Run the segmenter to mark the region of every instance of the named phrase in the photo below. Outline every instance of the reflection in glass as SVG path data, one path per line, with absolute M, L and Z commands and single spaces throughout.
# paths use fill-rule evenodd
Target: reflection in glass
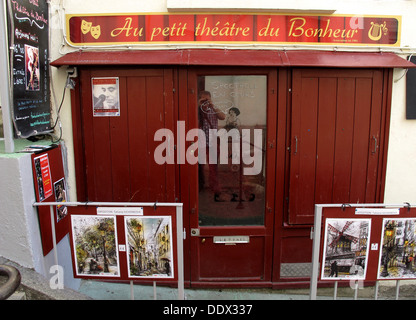
M 249 75 L 251 76 L 198 76 L 198 114 L 200 133 L 198 150 L 199 172 L 199 221 L 201 226 L 214 225 L 218 226 L 235 225 L 264 225 L 265 191 L 265 154 L 264 141 L 266 134 L 267 76 Z

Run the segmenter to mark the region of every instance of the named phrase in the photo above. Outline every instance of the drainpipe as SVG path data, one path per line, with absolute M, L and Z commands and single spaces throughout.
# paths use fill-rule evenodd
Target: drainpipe
M 15 149 L 13 135 L 13 129 L 11 105 L 10 88 L 10 73 L 9 66 L 8 43 L 8 34 L 6 26 L 6 15 L 5 4 L 8 1 L 2 1 L 2 4 L 0 6 L 0 84 L 1 106 L 3 122 L 4 137 L 5 143 L 5 153 L 14 153 Z

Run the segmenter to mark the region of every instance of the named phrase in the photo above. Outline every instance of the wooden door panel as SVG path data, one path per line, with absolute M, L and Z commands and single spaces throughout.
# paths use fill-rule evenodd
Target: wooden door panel
M 336 203 L 348 203 L 350 194 L 351 162 L 354 122 L 355 85 L 355 78 L 338 78 L 337 99 L 337 106 L 336 104 L 337 115 L 336 122 L 334 164 L 334 169 L 333 190 L 332 201 Z
M 200 246 L 200 255 L 205 258 L 199 263 L 199 279 L 203 281 L 216 281 L 220 280 L 227 281 L 243 281 L 264 280 L 265 276 L 265 267 L 264 263 L 265 259 L 265 238 L 252 236 L 249 243 L 243 243 L 232 245 L 219 244 L 213 243 L 213 237 L 203 237 L 204 241 Z
M 368 169 L 367 162 L 369 151 L 369 144 L 370 142 L 369 133 L 371 121 L 371 117 L 372 79 L 366 78 L 356 79 L 356 86 L 354 124 L 353 146 L 351 172 L 351 191 L 349 201 L 354 203 L 361 202 L 365 202 L 366 197 L 367 177 L 367 171 Z
M 129 201 L 130 193 L 130 173 L 129 158 L 127 152 L 129 144 L 128 135 L 129 130 L 128 121 L 128 110 L 129 105 L 127 102 L 127 77 L 120 77 L 119 81 L 120 101 L 121 111 L 119 117 L 109 117 L 109 131 L 110 153 L 108 160 L 110 162 L 111 170 L 107 172 L 109 175 L 111 171 L 112 187 L 112 197 L 113 201 Z M 98 184 L 96 186 L 102 186 L 104 185 Z M 99 161 L 102 159 L 96 159 Z
M 86 150 L 87 156 L 86 154 L 87 166 L 88 187 L 89 199 L 112 199 L 112 188 L 107 187 L 99 188 L 95 186 L 112 186 L 111 163 L 111 146 L 108 142 L 110 141 L 109 119 L 94 119 L 91 129 L 93 130 L 92 135 L 88 135 L 89 140 L 92 136 L 92 149 Z
M 292 153 L 295 155 L 293 165 L 295 170 L 291 171 L 292 174 L 291 179 L 293 189 L 296 195 L 290 198 L 290 210 L 297 212 L 304 212 L 308 210 L 308 204 L 314 201 L 314 192 L 309 191 L 314 190 L 315 178 L 316 154 L 317 119 L 318 99 L 318 78 L 301 78 L 301 89 L 302 95 L 299 97 L 300 103 L 296 105 L 297 110 L 292 111 L 295 116 L 292 121 L 293 134 L 292 143 Z M 301 197 L 304 201 L 298 201 Z M 305 108 L 301 108 L 301 106 L 308 106 Z
M 174 186 L 166 185 L 167 173 L 167 166 L 173 167 L 167 164 L 161 165 L 157 164 L 154 159 L 154 151 L 160 142 L 154 140 L 154 135 L 156 131 L 162 128 L 166 128 L 165 120 L 164 87 L 163 78 L 149 77 L 146 80 L 146 86 L 147 90 L 146 94 L 147 102 L 147 112 L 146 116 L 147 128 L 147 135 L 146 139 L 148 148 L 147 160 L 148 178 L 148 183 L 147 183 L 149 195 L 157 201 L 167 201 L 167 190 Z
M 146 102 L 146 77 L 132 77 L 128 84 L 128 103 L 135 106 L 129 110 L 129 128 L 133 128 L 129 132 L 129 147 L 131 174 L 131 179 L 132 201 L 149 201 L 149 195 L 147 186 L 148 182 L 147 157 L 148 152 L 147 145 L 147 134 L 146 115 L 147 111 Z
M 291 142 L 289 196 L 289 224 L 309 224 L 313 223 L 314 203 L 322 203 L 377 202 L 376 187 L 379 174 L 379 149 L 382 114 L 382 72 L 377 70 L 305 70 L 293 70 L 293 91 L 291 129 Z
M 378 198 L 377 191 L 378 179 L 382 179 L 380 173 L 382 169 L 381 167 L 382 158 L 383 142 L 384 130 L 382 124 L 385 119 L 383 119 L 383 114 L 387 113 L 383 109 L 383 97 L 384 91 L 388 91 L 387 86 L 383 81 L 383 73 L 377 69 L 374 73 L 372 87 L 371 116 L 370 132 L 369 136 L 371 141 L 369 145 L 369 149 L 367 171 L 367 182 L 365 202 L 370 203 Z M 387 80 L 386 83 L 390 85 Z
M 332 201 L 332 192 L 334 165 L 335 133 L 335 129 L 336 109 L 332 106 L 336 105 L 337 93 L 337 81 L 332 78 L 319 78 L 319 110 L 317 142 L 316 161 L 315 203 L 326 203 Z
M 172 70 L 132 69 L 83 71 L 81 84 L 85 92 L 82 98 L 83 132 L 86 164 L 85 171 L 87 186 L 87 200 L 92 201 L 175 201 L 175 171 L 172 165 L 158 165 L 154 159 L 154 151 L 160 142 L 154 141 L 154 134 L 158 129 L 167 128 L 173 130 L 174 117 L 173 102 L 173 83 Z M 93 117 L 92 109 L 91 84 L 91 77 L 119 77 L 120 116 L 109 116 Z

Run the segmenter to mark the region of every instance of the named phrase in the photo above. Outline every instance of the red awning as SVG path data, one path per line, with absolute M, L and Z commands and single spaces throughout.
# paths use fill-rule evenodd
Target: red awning
M 298 67 L 322 67 L 357 68 L 415 68 L 416 65 L 404 59 L 393 53 L 379 52 L 357 52 L 313 51 L 304 50 L 296 51 L 256 50 L 228 50 L 206 49 L 185 49 L 181 50 L 142 50 L 120 51 L 80 51 L 67 54 L 51 63 L 51 65 L 58 67 L 63 65 L 78 66 L 131 65 L 182 65 L 219 66 L 267 66 Z

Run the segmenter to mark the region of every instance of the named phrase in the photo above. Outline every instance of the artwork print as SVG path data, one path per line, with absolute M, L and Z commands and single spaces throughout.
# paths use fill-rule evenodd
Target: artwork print
M 40 91 L 40 73 L 39 52 L 39 48 L 24 44 L 25 52 L 25 79 L 26 91 Z
M 47 154 L 40 155 L 42 156 L 34 158 L 34 163 L 39 195 L 39 201 L 43 201 L 52 195 L 52 181 L 51 172 L 49 164 L 49 158 Z
M 173 265 L 172 238 L 172 225 L 170 216 L 124 216 L 127 249 L 128 269 L 128 276 L 135 278 L 145 278 L 149 277 L 168 278 L 173 278 L 174 274 Z
M 385 218 L 383 221 L 383 226 L 381 240 L 381 248 L 379 258 L 378 275 L 378 279 L 397 279 L 416 278 L 415 247 L 416 218 L 405 218 L 389 219 Z
M 337 219 L 327 218 L 325 226 L 325 235 L 323 257 L 321 279 L 336 280 L 365 279 L 368 257 L 368 248 L 371 224 L 371 219 Z
M 118 246 L 117 237 L 117 231 L 116 220 L 114 216 L 80 215 L 71 215 L 72 232 L 73 240 L 73 245 L 75 260 L 76 275 L 80 276 L 119 277 L 120 273 L 119 268 L 119 259 L 117 251 Z
M 58 181 L 54 183 L 54 187 L 55 199 L 56 202 L 65 202 L 67 201 L 66 196 L 66 192 L 65 179 L 63 178 Z M 63 205 L 58 205 L 56 206 L 57 218 L 57 222 L 58 222 L 67 216 L 68 210 L 66 205 L 62 204 Z

